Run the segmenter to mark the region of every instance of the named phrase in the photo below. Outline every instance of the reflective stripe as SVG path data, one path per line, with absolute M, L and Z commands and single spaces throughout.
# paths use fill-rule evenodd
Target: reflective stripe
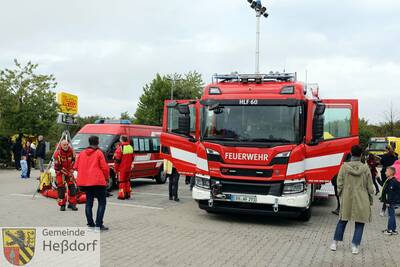
M 206 171 L 210 170 L 208 168 L 208 161 L 205 159 L 198 157 L 197 156 L 197 160 L 196 164 L 197 168 L 201 169 L 202 170 Z
M 140 164 L 155 163 L 161 163 L 164 161 L 162 160 L 151 160 L 147 161 L 136 161 L 131 164 Z
M 151 154 L 147 154 L 145 155 L 136 155 L 134 161 L 137 162 L 142 161 L 146 161 L 150 160 L 151 156 Z
M 208 161 L 205 159 L 199 157 L 194 153 L 190 152 L 180 149 L 174 147 L 170 147 L 171 153 L 172 158 L 173 158 L 194 164 L 196 165 L 196 167 L 202 170 L 206 171 L 210 170 L 208 168 Z
M 194 164 L 195 164 L 196 160 L 197 157 L 195 153 L 190 152 L 180 149 L 173 147 L 170 148 L 171 152 L 171 156 L 174 158 L 184 161 Z
M 133 154 L 134 149 L 133 148 L 131 145 L 124 145 L 123 147 L 122 154 L 124 155 L 129 154 Z
M 303 173 L 304 171 L 309 170 L 317 169 L 321 168 L 332 167 L 340 165 L 342 161 L 344 153 L 336 153 L 338 154 L 334 154 L 317 157 L 308 158 L 302 161 L 291 163 L 288 164 L 287 172 L 286 175 L 291 175 Z

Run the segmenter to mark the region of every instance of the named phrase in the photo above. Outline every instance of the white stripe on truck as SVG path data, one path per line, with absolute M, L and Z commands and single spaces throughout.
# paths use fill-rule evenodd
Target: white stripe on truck
M 293 175 L 302 173 L 307 170 L 319 169 L 320 168 L 332 167 L 340 165 L 341 162 L 343 158 L 344 153 L 336 153 L 338 154 L 334 154 L 317 157 L 308 158 L 302 161 L 291 163 L 288 164 L 287 172 L 286 175 Z
M 170 147 L 171 153 L 172 158 L 173 158 L 187 162 L 193 164 L 195 164 L 197 168 L 202 169 L 200 170 L 208 171 L 208 164 L 207 160 L 199 157 L 194 153 L 183 150 L 178 148 L 172 147 Z

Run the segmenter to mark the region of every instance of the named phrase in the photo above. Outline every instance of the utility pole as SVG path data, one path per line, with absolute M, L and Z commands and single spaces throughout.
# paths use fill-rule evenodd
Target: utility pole
M 168 78 L 166 79 L 172 82 L 171 91 L 170 100 L 173 100 L 173 95 L 175 87 L 177 81 L 181 81 L 184 79 L 173 77 L 175 78 Z
M 257 1 L 250 0 L 246 0 L 250 3 L 250 7 L 255 10 L 256 14 L 256 42 L 255 61 L 255 73 L 258 74 L 260 73 L 259 66 L 259 61 L 260 51 L 259 47 L 260 37 L 260 17 L 263 16 L 266 18 L 270 15 L 266 12 L 267 8 L 261 4 L 261 0 L 255 0 Z

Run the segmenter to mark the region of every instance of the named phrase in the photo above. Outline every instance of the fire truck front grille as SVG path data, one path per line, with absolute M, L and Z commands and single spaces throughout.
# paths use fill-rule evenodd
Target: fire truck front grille
M 211 183 L 213 186 L 218 180 L 222 187 L 222 193 L 238 193 L 249 194 L 266 195 L 281 196 L 282 192 L 283 182 L 275 182 L 253 181 L 239 181 L 222 179 L 212 178 Z
M 257 177 L 265 177 L 267 178 L 272 176 L 273 172 L 273 170 L 266 170 L 248 169 L 230 168 L 226 168 L 222 167 L 220 170 L 222 174 L 227 175 L 234 176 L 238 176 Z

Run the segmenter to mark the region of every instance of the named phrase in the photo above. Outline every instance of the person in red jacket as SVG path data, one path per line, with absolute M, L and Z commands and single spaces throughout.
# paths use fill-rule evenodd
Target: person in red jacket
M 75 158 L 75 154 L 68 141 L 66 140 L 62 140 L 57 150 L 54 154 L 54 167 L 56 174 L 56 179 L 58 195 L 58 204 L 60 207 L 60 211 L 65 211 L 65 207 L 67 200 L 65 196 L 67 191 L 66 184 L 68 187 L 68 208 L 77 211 L 78 210 L 76 206 L 77 201 L 76 198 L 77 188 L 75 184 L 73 172 L 73 166 Z
M 91 136 L 89 139 L 89 147 L 82 151 L 77 158 L 74 168 L 78 172 L 77 179 L 77 184 L 81 189 L 82 191 L 86 192 L 86 203 L 85 212 L 88 226 L 99 228 L 101 231 L 109 229 L 103 225 L 103 220 L 106 208 L 106 189 L 107 181 L 109 178 L 109 169 L 103 152 L 98 148 L 99 140 L 98 136 Z M 96 217 L 96 221 L 94 223 L 92 210 L 95 197 L 98 201 L 98 205 Z
M 117 148 L 114 154 L 114 170 L 118 177 L 119 182 L 119 186 L 118 199 L 129 199 L 131 194 L 130 178 L 131 174 L 132 164 L 134 156 L 133 152 L 135 152 L 133 148 L 130 144 L 127 136 L 120 136 L 120 144 Z

